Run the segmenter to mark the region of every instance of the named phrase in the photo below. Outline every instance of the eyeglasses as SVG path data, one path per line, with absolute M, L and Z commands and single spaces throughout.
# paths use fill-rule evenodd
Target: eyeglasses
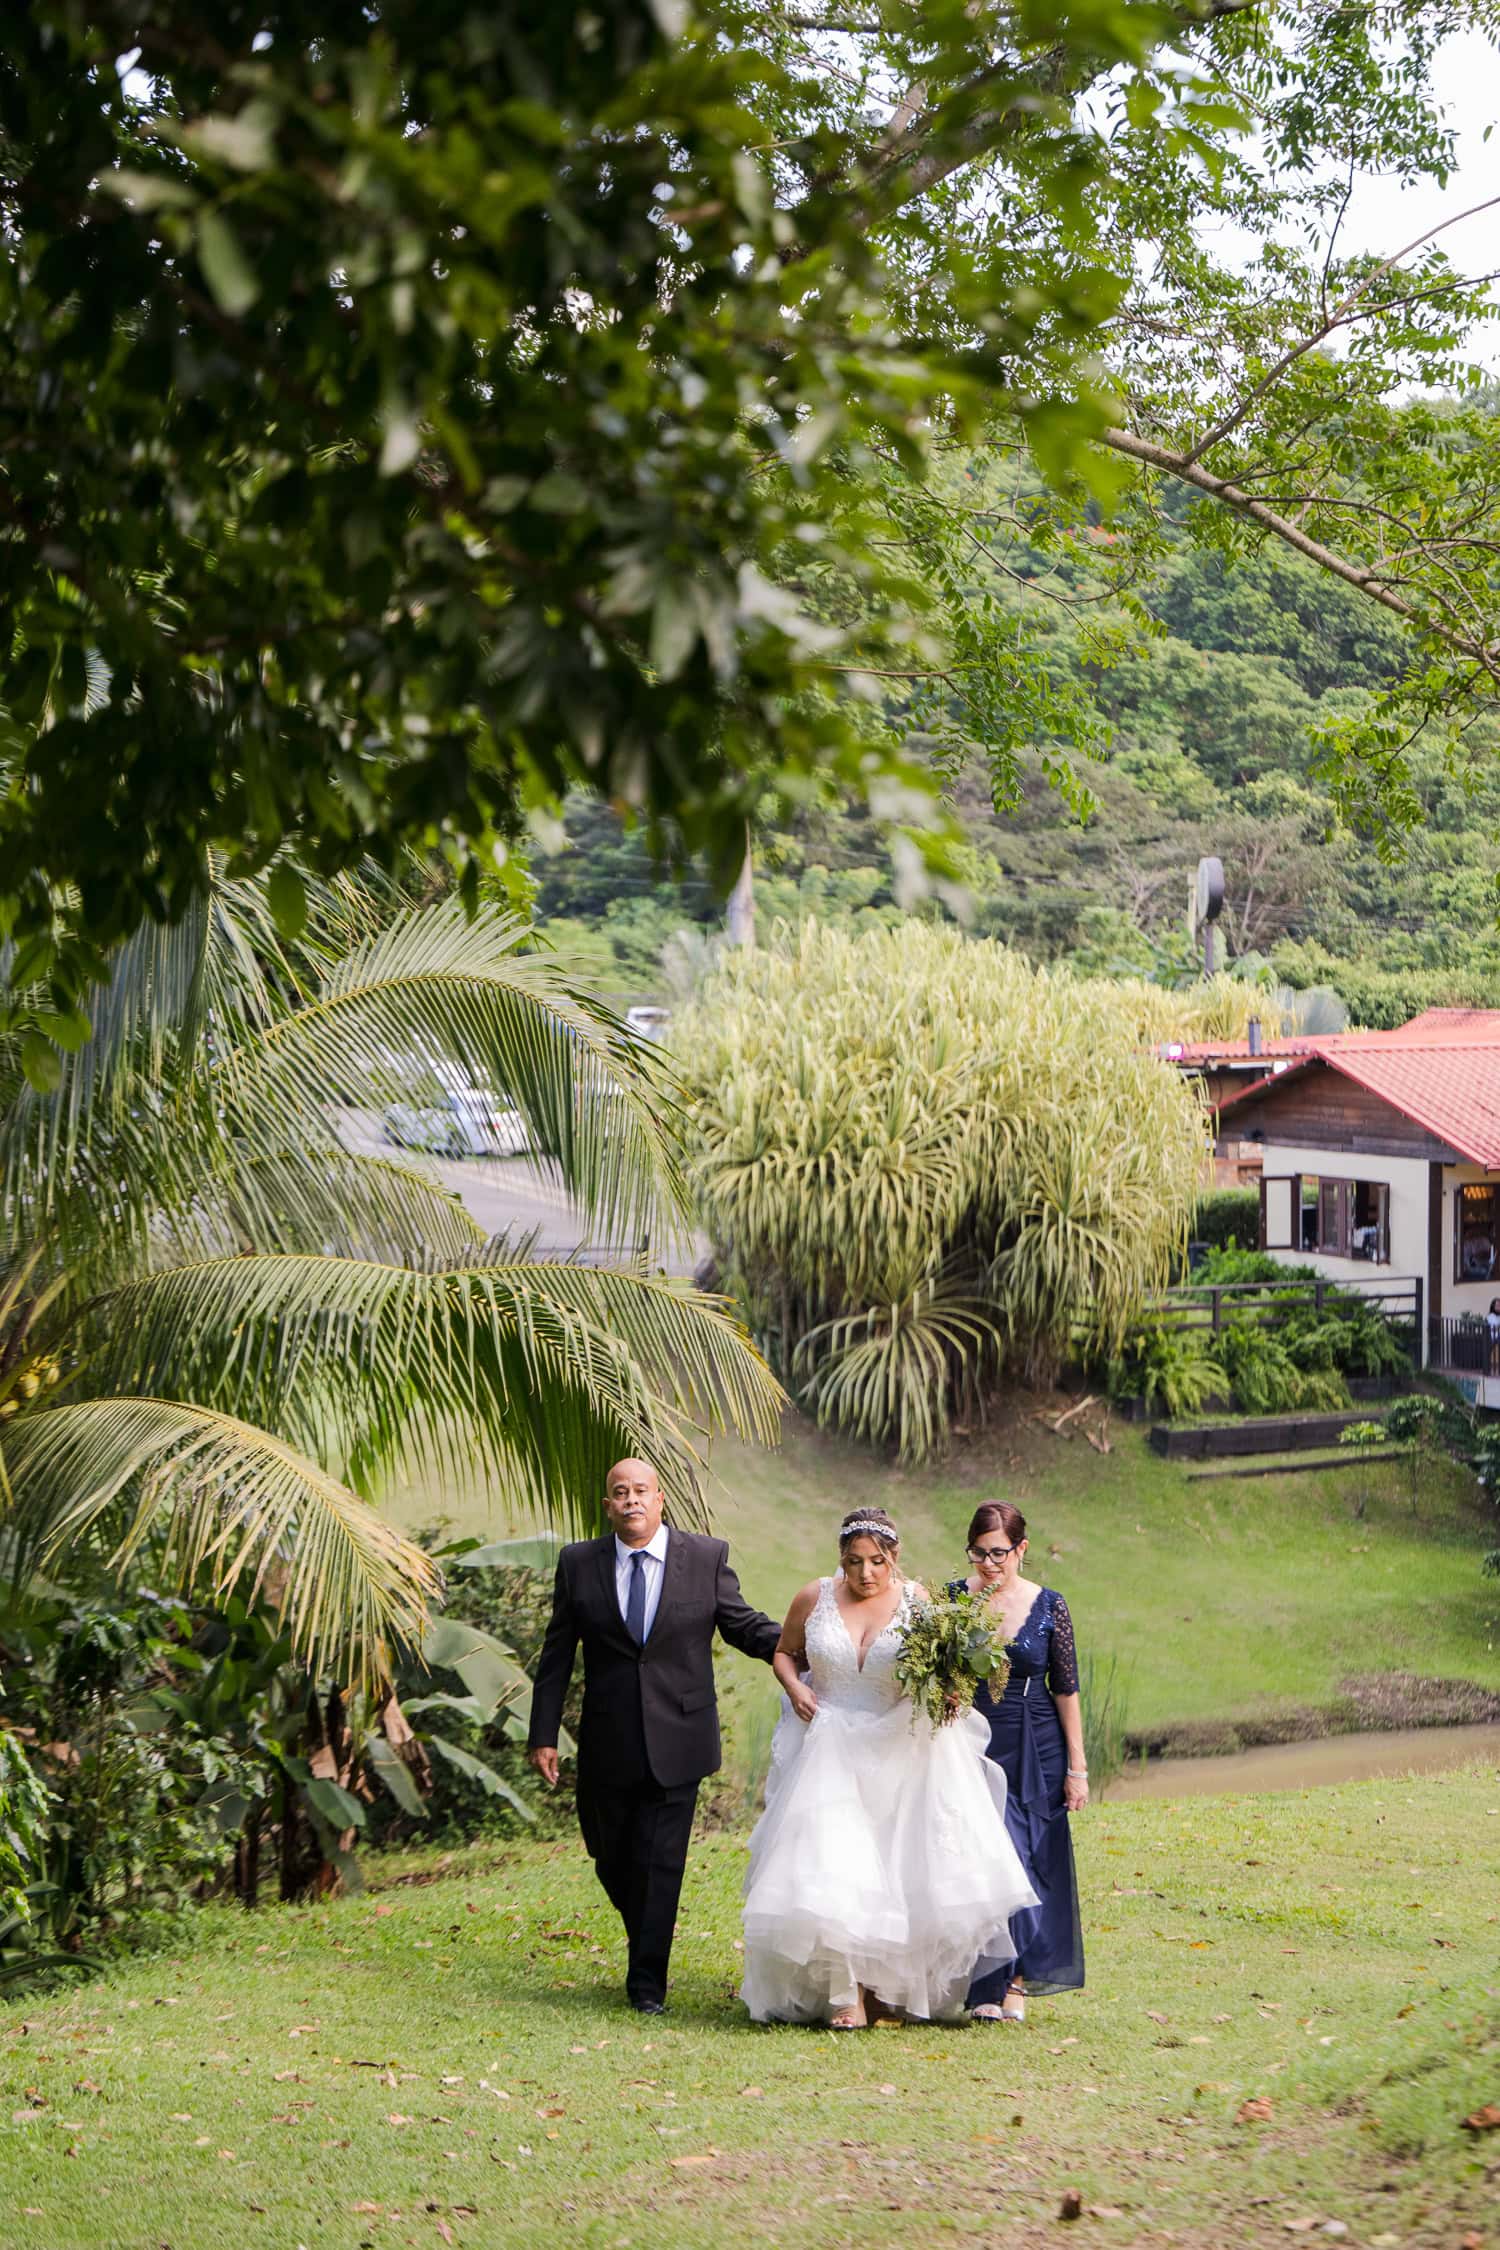
M 974 1546 L 969 1547 L 967 1551 L 971 1559 L 978 1563 L 992 1562 L 999 1563 L 1018 1551 L 1017 1547 L 1007 1545 L 986 1548 Z

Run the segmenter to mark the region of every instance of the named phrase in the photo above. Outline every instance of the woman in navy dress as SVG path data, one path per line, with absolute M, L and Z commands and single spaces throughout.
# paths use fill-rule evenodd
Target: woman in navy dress
M 991 1726 L 990 1754 L 1007 1776 L 1007 1826 L 1040 1904 L 1013 1917 L 1016 1963 L 974 1983 L 967 1998 L 975 2021 L 1023 2021 L 1026 1990 L 1045 1992 L 1082 1987 L 1084 1967 L 1077 1887 L 1068 1815 L 1089 1803 L 1072 1617 L 1062 1596 L 1021 1576 L 1027 1545 L 1025 1520 L 1012 1504 L 985 1503 L 974 1514 L 967 1537 L 972 1576 L 954 1584 L 984 1596 L 1003 1633 L 1011 1672 L 999 1699 L 981 1684 L 974 1704 Z

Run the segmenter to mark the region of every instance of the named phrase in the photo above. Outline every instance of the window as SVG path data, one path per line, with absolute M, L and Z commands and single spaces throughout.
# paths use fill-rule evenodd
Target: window
M 1461 1183 L 1455 1197 L 1455 1280 L 1459 1282 L 1489 1281 L 1500 1271 L 1500 1185 L 1491 1182 Z
M 1389 1262 L 1389 1187 L 1385 1183 L 1300 1175 L 1262 1180 L 1261 1247 L 1385 1264 Z

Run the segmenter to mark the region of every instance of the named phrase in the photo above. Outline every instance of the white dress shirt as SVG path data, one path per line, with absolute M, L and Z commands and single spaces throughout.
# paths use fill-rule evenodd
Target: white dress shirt
M 632 1556 L 642 1552 L 647 1558 L 643 1572 L 645 1583 L 644 1635 L 649 1638 L 660 1601 L 668 1541 L 668 1528 L 663 1522 L 644 1548 L 631 1548 L 615 1537 L 617 1598 L 622 1620 L 627 1618 L 627 1608 L 632 1572 Z

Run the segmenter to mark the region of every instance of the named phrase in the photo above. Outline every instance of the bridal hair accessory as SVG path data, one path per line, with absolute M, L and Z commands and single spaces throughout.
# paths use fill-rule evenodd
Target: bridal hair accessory
M 846 1543 L 854 1537 L 861 1535 L 871 1535 L 888 1542 L 896 1542 L 898 1537 L 895 1527 L 887 1522 L 858 1520 L 844 1524 L 839 1531 L 840 1543 Z

